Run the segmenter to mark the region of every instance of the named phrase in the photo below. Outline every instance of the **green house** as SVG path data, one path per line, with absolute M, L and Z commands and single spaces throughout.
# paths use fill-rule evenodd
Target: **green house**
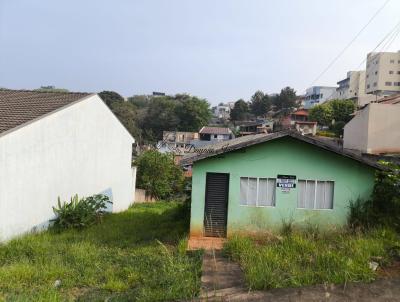
M 192 192 L 190 237 L 225 237 L 237 232 L 254 232 L 276 230 L 282 227 L 282 224 L 291 221 L 296 226 L 317 225 L 322 228 L 342 226 L 346 224 L 350 201 L 369 197 L 373 189 L 375 172 L 380 166 L 374 162 L 329 142 L 291 132 L 281 132 L 272 134 L 260 134 L 242 137 L 215 145 L 183 160 L 183 165 L 192 165 Z

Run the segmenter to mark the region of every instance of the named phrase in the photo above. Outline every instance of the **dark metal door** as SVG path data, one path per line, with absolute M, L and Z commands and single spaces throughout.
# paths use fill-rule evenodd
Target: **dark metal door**
M 221 173 L 207 173 L 206 178 L 205 206 L 204 221 L 204 228 L 205 236 L 214 237 L 226 237 L 227 221 L 228 198 L 229 182 L 229 174 Z

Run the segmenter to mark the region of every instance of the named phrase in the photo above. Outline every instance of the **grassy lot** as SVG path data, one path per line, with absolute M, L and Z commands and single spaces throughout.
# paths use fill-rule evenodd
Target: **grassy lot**
M 369 268 L 369 262 L 373 260 L 378 262 L 382 265 L 387 265 L 391 260 L 393 254 L 399 253 L 400 249 L 399 235 L 390 230 L 381 229 L 358 234 L 342 233 L 321 234 L 317 233 L 294 233 L 281 237 L 262 238 L 257 240 L 243 237 L 235 237 L 229 240 L 225 246 L 225 253 L 240 263 L 245 275 L 248 287 L 252 289 L 263 289 L 293 287 L 327 283 L 344 283 L 352 281 L 373 281 L 376 277 L 377 273 Z
M 200 288 L 201 254 L 197 253 L 189 255 L 185 253 L 186 236 L 188 228 L 188 219 L 183 207 L 175 203 L 161 203 L 138 205 L 124 212 L 107 216 L 102 224 L 91 227 L 82 231 L 66 231 L 58 234 L 50 232 L 28 235 L 0 246 L 0 300 L 13 301 L 67 301 L 71 300 L 88 301 L 159 301 L 191 298 L 197 294 Z M 61 285 L 55 289 L 55 281 L 60 279 Z

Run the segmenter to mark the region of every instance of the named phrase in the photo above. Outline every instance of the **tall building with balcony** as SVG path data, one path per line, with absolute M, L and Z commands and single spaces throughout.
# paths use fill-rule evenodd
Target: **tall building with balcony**
M 305 98 L 304 103 L 304 108 L 307 109 L 312 108 L 313 106 L 321 104 L 331 99 L 337 98 L 336 97 L 336 87 L 322 86 L 312 86 L 306 90 Z
M 386 96 L 394 94 L 400 92 L 400 51 L 396 52 L 372 52 L 367 55 L 366 70 L 366 74 L 365 89 L 367 94 L 372 94 L 378 97 Z

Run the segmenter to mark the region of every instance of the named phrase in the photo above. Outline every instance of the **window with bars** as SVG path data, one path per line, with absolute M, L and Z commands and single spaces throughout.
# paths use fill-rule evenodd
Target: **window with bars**
M 333 209 L 334 183 L 333 181 L 307 180 L 298 180 L 298 208 L 307 209 Z
M 240 177 L 240 205 L 257 206 L 275 206 L 275 196 L 276 178 L 266 178 L 244 177 Z

